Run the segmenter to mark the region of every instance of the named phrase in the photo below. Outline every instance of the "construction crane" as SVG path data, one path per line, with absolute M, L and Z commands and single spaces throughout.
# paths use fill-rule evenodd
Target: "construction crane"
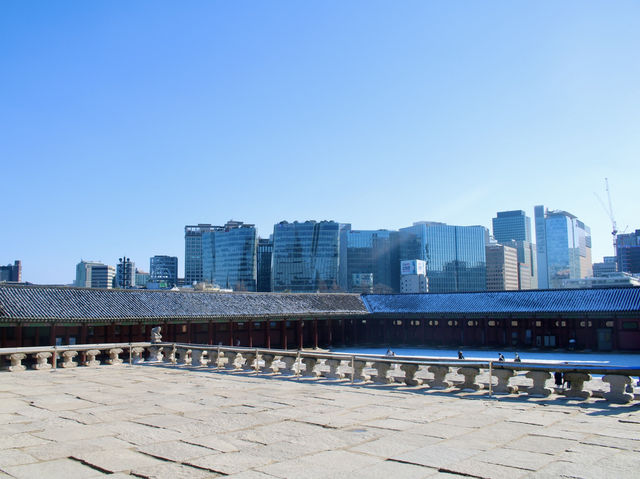
M 608 178 L 605 178 L 605 186 L 607 195 L 608 203 L 608 209 L 604 203 L 599 196 L 595 194 L 601 205 L 607 214 L 611 222 L 612 228 L 611 234 L 612 234 L 614 252 L 614 256 L 618 255 L 617 254 L 617 242 L 616 240 L 618 231 L 616 222 L 613 211 L 612 205 L 609 185 Z

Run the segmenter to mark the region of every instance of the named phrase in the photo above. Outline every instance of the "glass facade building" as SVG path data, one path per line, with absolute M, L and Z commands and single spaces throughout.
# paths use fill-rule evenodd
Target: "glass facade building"
M 347 234 L 350 229 L 350 225 L 342 224 L 332 221 L 310 221 L 289 223 L 285 221 L 274 225 L 272 263 L 272 292 L 301 292 L 346 291 L 348 287 L 347 274 Z
M 564 280 L 573 279 L 578 279 L 592 276 L 591 249 L 591 239 L 590 228 L 570 213 L 563 211 L 552 211 L 544 210 L 544 217 L 539 217 L 538 212 L 540 207 L 536 207 L 536 236 L 539 242 L 538 266 L 539 284 L 540 288 L 562 288 Z M 541 241 L 543 241 L 544 255 L 540 254 Z M 540 232 L 538 228 L 539 223 L 541 227 Z
M 226 289 L 232 289 L 236 291 L 256 291 L 257 285 L 257 233 L 254 225 L 231 221 L 224 226 L 213 226 L 207 231 L 202 234 L 201 246 L 202 250 L 202 280 Z
M 260 237 L 258 241 L 257 264 L 257 292 L 271 292 L 271 268 L 273 248 L 273 242 L 272 238 L 264 239 Z
M 430 292 L 484 291 L 486 287 L 486 254 L 485 247 L 488 242 L 488 230 L 481 226 L 455 226 L 432 222 L 422 222 L 399 230 L 399 257 L 400 261 L 417 259 L 426 261 Z
M 196 225 L 189 225 L 185 226 L 185 277 L 184 282 L 187 286 L 197 282 L 203 281 L 203 234 L 211 232 L 213 228 L 211 224 L 200 224 Z
M 496 217 L 492 219 L 493 227 L 493 236 L 497 242 L 503 244 L 511 240 L 531 242 L 531 219 L 521 210 L 510 211 L 498 212 Z
M 150 274 L 149 281 L 158 285 L 158 287 L 167 288 L 172 288 L 178 284 L 178 258 L 173 256 L 157 255 L 150 258 Z
M 616 238 L 616 253 L 617 257 L 618 271 L 632 274 L 636 274 L 640 273 L 640 230 L 635 230 L 635 232 L 626 234 L 619 234 Z
M 393 232 L 385 230 L 350 230 L 347 235 L 347 270 L 348 290 L 352 292 L 361 292 L 390 293 L 397 292 L 393 275 L 393 264 L 399 260 L 392 247 Z

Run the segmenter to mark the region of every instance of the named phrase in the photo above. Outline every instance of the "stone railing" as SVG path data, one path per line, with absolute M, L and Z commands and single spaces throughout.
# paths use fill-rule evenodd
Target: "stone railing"
M 152 343 L 112 343 L 108 344 L 87 344 L 68 346 L 60 346 L 9 348 L 0 349 L 0 360 L 4 365 L 3 369 L 13 372 L 25 371 L 30 363 L 32 369 L 41 370 L 64 368 L 73 368 L 81 366 L 95 367 L 101 365 L 101 359 L 106 365 L 136 364 L 144 361 L 145 353 Z
M 636 368 L 566 363 L 500 362 L 411 357 L 391 357 L 310 351 L 280 350 L 173 343 L 118 343 L 36 348 L 0 349 L 0 358 L 11 363 L 4 368 L 10 371 L 21 371 L 27 368 L 22 362 L 29 359 L 34 369 L 69 368 L 80 366 L 99 366 L 99 355 L 107 365 L 130 364 L 164 365 L 240 373 L 279 375 L 311 380 L 338 381 L 362 385 L 399 385 L 427 390 L 474 393 L 492 396 L 521 394 L 528 397 L 565 397 L 571 399 L 582 400 L 592 397 L 600 397 L 612 403 L 627 403 L 640 399 L 633 393 L 634 378 L 640 376 L 640 367 Z M 568 387 L 557 387 L 554 382 L 555 372 L 561 373 Z

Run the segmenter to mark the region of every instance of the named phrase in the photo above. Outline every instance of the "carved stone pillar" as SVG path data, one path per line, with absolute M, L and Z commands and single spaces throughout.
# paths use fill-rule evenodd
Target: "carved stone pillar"
M 423 380 L 420 378 L 416 378 L 415 376 L 420 366 L 416 364 L 408 364 L 401 364 L 400 369 L 405 373 L 404 379 L 404 383 L 409 386 L 418 386 L 423 384 Z
M 132 363 L 135 364 L 139 364 L 144 362 L 144 351 L 145 351 L 144 347 L 133 347 L 131 350 Z
M 516 376 L 516 371 L 508 369 L 493 369 L 492 372 L 493 376 L 497 378 L 497 384 L 491 387 L 494 394 L 510 394 L 518 392 L 518 387 L 513 385 L 509 385 L 509 381 L 512 377 Z M 492 377 L 488 379 L 492 382 Z
M 340 372 L 339 369 L 342 363 L 342 360 L 336 359 L 326 359 L 325 364 L 329 367 L 329 371 L 324 373 L 324 376 L 331 379 L 344 379 L 345 375 L 344 372 Z
M 353 375 L 354 381 L 361 380 L 365 382 L 370 381 L 371 377 L 365 370 L 367 366 L 367 362 L 362 360 L 354 360 L 353 363 Z
M 279 372 L 279 368 L 277 366 L 276 355 L 271 353 L 263 353 L 262 358 L 264 362 L 264 373 L 272 373 L 274 374 Z
M 191 349 L 191 359 L 190 364 L 193 366 L 205 366 L 206 364 L 206 359 L 202 356 L 207 352 L 202 350 L 197 349 L 193 349 L 192 351 Z
M 484 385 L 476 383 L 476 377 L 480 374 L 480 369 L 476 367 L 461 367 L 458 369 L 458 373 L 464 377 L 464 383 L 458 387 L 462 390 L 472 390 L 476 391 L 482 389 Z
M 17 372 L 26 370 L 26 366 L 22 365 L 22 360 L 26 359 L 26 354 L 22 353 L 14 353 L 10 355 L 11 365 L 7 369 L 12 372 Z
M 384 384 L 388 384 L 394 381 L 387 375 L 391 367 L 391 364 L 386 362 L 374 362 L 373 367 L 376 371 L 376 375 L 374 381 L 375 383 Z
M 587 373 L 577 372 L 569 372 L 564 374 L 564 380 L 570 382 L 570 388 L 565 392 L 565 396 L 569 398 L 573 398 L 586 399 L 591 396 L 591 392 L 584 389 L 584 382 L 591 380 L 591 375 Z
M 78 363 L 73 361 L 73 357 L 74 358 L 79 354 L 75 351 L 64 351 L 62 354 L 63 360 L 62 367 L 65 368 L 73 368 L 77 367 Z
M 429 382 L 429 386 L 434 389 L 447 389 L 452 386 L 452 382 L 444 380 L 446 376 L 449 372 L 449 366 L 434 365 L 428 366 L 428 371 L 434 375 L 434 379 Z
M 632 383 L 632 378 L 629 376 L 610 374 L 602 377 L 603 382 L 609 383 L 610 387 L 610 391 L 604 394 L 604 398 L 608 401 L 613 403 L 624 404 L 630 402 L 634 399 L 634 395 L 626 392 L 627 385 Z
M 294 367 L 297 358 L 294 356 L 282 356 L 281 358 L 281 362 L 284 363 L 284 367 L 279 371 L 283 374 L 292 375 L 296 373 Z
M 175 364 L 176 360 L 175 355 L 175 348 L 172 346 L 166 346 L 164 347 L 163 348 L 163 360 L 166 364 L 167 363 Z
M 163 348 L 161 347 L 156 346 L 152 346 L 150 347 L 149 348 L 149 361 L 152 362 L 162 362 L 163 360 L 163 353 L 162 355 Z
M 244 359 L 244 363 L 241 367 L 246 370 L 250 370 L 257 371 L 256 364 L 257 360 L 256 357 L 256 353 L 253 351 L 249 352 L 245 352 L 243 355 Z
M 34 356 L 38 362 L 32 367 L 37 370 L 42 370 L 51 369 L 52 365 L 48 363 L 48 359 L 52 357 L 52 353 L 48 352 L 38 352 Z
M 176 361 L 178 365 L 190 365 L 191 363 L 191 356 L 192 350 L 187 348 L 180 347 L 176 349 Z
M 95 350 L 90 350 L 86 352 L 86 359 L 84 363 L 85 366 L 90 367 L 96 367 L 100 365 L 100 360 L 96 358 L 100 353 L 100 352 L 101 351 L 93 349 Z
M 234 370 L 238 369 L 238 367 L 236 363 L 239 355 L 241 359 L 243 359 L 240 353 L 239 353 L 232 351 L 226 351 L 225 353 L 226 359 L 227 357 L 226 369 Z
M 321 374 L 316 369 L 317 362 L 317 358 L 311 357 L 302 358 L 302 362 L 305 366 L 304 376 L 307 377 L 318 378 Z
M 533 380 L 533 384 L 527 391 L 528 395 L 535 397 L 548 397 L 552 393 L 551 389 L 545 387 L 546 383 L 552 376 L 550 372 L 546 371 L 528 371 L 525 376 Z
M 109 349 L 109 359 L 107 360 L 107 364 L 114 365 L 119 365 L 123 363 L 122 359 L 119 358 L 119 354 L 120 354 L 124 351 L 120 348 L 111 348 L 113 349 Z

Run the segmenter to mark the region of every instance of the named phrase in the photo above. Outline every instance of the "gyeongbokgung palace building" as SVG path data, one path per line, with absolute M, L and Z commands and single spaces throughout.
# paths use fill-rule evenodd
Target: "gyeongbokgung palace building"
M 161 326 L 163 341 L 205 344 L 285 349 L 399 345 L 432 347 L 569 348 L 610 351 L 615 350 L 640 351 L 640 288 L 579 289 L 496 292 L 365 295 L 336 293 L 237 293 L 131 290 L 108 290 L 0 284 L 0 348 L 97 343 L 116 343 L 149 341 L 151 327 Z

